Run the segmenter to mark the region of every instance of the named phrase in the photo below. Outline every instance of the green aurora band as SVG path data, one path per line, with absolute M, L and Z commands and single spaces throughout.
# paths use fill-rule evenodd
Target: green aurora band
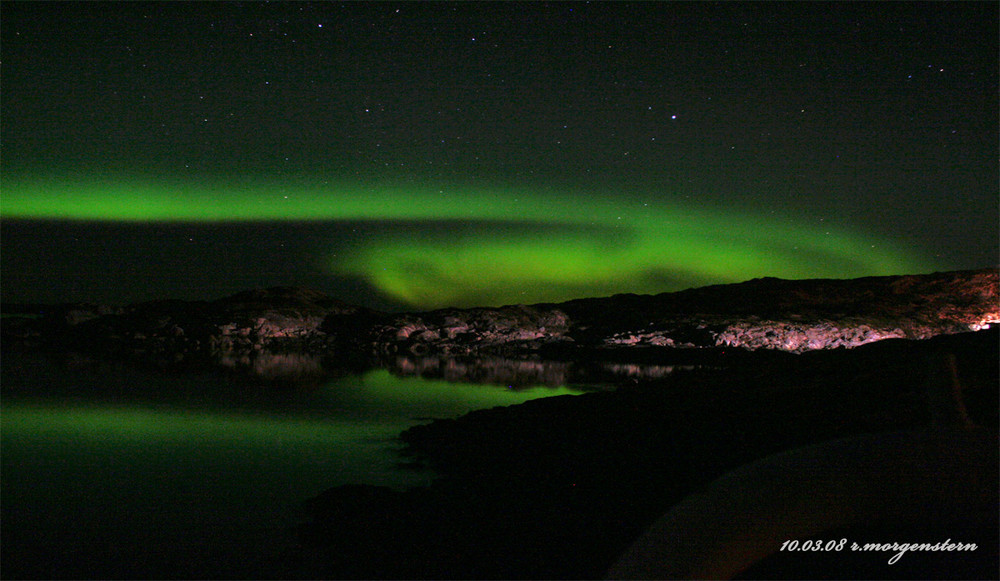
M 5 179 L 0 218 L 147 223 L 207 223 L 273 221 L 364 221 L 424 223 L 429 227 L 417 234 L 390 229 L 324 257 L 325 267 L 337 275 L 360 277 L 391 298 L 416 308 L 459 307 L 558 301 L 619 293 L 657 293 L 706 284 L 737 282 L 766 275 L 784 278 L 847 278 L 920 272 L 934 268 L 924 258 L 860 234 L 806 225 L 787 216 L 755 214 L 735 208 L 706 209 L 692 204 L 670 203 L 632 193 L 612 197 L 581 191 L 531 191 L 509 187 L 427 187 L 270 181 L 241 179 L 189 182 L 166 179 Z

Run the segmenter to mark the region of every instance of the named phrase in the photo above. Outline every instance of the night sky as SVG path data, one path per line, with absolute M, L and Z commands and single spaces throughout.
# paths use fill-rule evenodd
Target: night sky
M 2 168 L 0 282 L 4 302 L 133 302 L 159 298 L 212 299 L 257 286 L 300 285 L 375 308 L 424 308 L 555 301 L 625 292 L 654 293 L 765 276 L 845 278 L 997 266 L 998 258 L 998 3 L 299 3 L 65 3 L 3 2 L 0 6 Z

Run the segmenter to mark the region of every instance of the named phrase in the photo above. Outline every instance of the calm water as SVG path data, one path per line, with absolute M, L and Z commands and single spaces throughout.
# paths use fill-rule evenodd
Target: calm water
M 397 376 L 383 370 L 303 385 L 275 384 L 219 373 L 163 374 L 128 366 L 80 360 L 55 362 L 35 356 L 5 354 L 2 363 L 2 549 L 3 577 L 78 578 L 281 578 L 294 577 L 291 527 L 295 524 L 300 501 L 338 484 L 363 483 L 400 487 L 428 483 L 431 474 L 398 470 L 394 435 L 431 417 L 454 417 L 475 409 L 518 403 L 535 398 L 580 392 L 567 386 L 510 387 Z

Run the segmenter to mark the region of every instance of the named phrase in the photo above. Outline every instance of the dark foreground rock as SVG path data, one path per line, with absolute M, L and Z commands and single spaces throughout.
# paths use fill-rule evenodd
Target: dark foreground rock
M 301 535 L 306 553 L 324 565 L 323 574 L 331 578 L 559 578 L 600 578 L 636 538 L 656 519 L 686 497 L 731 470 L 773 453 L 846 437 L 906 431 L 965 430 L 969 421 L 995 445 L 997 435 L 1000 332 L 996 329 L 920 340 L 889 340 L 851 350 L 819 351 L 773 358 L 720 370 L 694 370 L 610 392 L 548 398 L 414 427 L 402 434 L 411 459 L 429 465 L 441 476 L 431 486 L 403 491 L 367 486 L 336 487 L 309 502 Z M 891 555 L 779 555 L 744 573 L 752 578 L 996 578 L 998 564 L 997 473 L 996 446 L 991 444 L 981 477 L 968 487 L 968 513 L 941 514 L 929 508 L 914 522 L 868 522 L 827 532 L 865 542 L 939 542 L 947 539 L 979 545 L 976 553 L 906 555 L 897 566 L 885 563 Z M 964 410 L 959 421 L 936 418 L 933 394 L 958 385 Z M 925 470 L 941 478 L 936 466 L 912 465 L 904 475 L 888 471 L 880 485 L 889 490 Z

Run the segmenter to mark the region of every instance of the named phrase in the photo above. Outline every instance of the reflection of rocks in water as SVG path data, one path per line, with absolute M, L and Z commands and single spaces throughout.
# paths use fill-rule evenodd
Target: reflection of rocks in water
M 250 374 L 265 381 L 282 381 L 299 383 L 322 379 L 327 375 L 319 356 L 297 353 L 274 353 L 267 351 L 260 351 L 255 353 L 238 355 L 232 354 L 224 354 L 218 359 L 219 364 L 225 367 Z
M 696 369 L 699 366 L 691 365 L 654 365 L 611 363 L 605 363 L 601 365 L 604 370 L 620 377 L 622 376 L 630 378 L 645 379 L 657 379 L 665 377 L 679 371 L 687 371 Z
M 401 375 L 413 375 L 429 378 L 440 378 L 448 381 L 505 385 L 511 387 L 519 387 L 535 385 L 558 386 L 567 384 L 570 380 L 571 363 L 565 362 L 526 360 L 517 360 L 498 358 L 482 358 L 468 359 L 433 357 L 415 357 L 399 356 L 385 363 L 391 372 Z
M 596 363 L 542 360 L 524 360 L 497 358 L 414 357 L 399 356 L 383 363 L 392 373 L 404 376 L 413 376 L 457 382 L 497 384 L 515 388 L 535 385 L 558 386 L 574 383 L 584 383 L 594 387 L 605 384 L 614 385 L 624 378 L 640 380 L 660 379 L 676 372 L 698 369 L 701 365 L 663 365 L 607 362 Z

